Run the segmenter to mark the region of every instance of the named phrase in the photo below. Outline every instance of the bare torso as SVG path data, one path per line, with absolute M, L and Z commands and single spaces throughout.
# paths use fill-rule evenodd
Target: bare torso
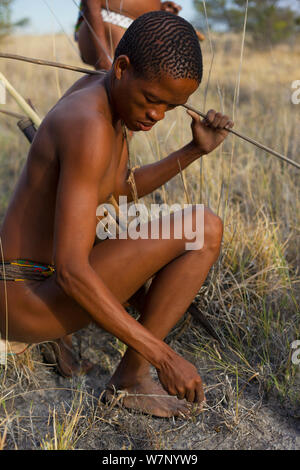
M 64 157 L 57 151 L 55 142 L 51 135 L 51 124 L 59 119 L 63 123 L 64 119 L 70 119 L 68 108 L 72 107 L 72 113 L 77 110 L 80 116 L 83 100 L 89 112 L 96 113 L 103 108 L 104 115 L 108 105 L 105 90 L 98 77 L 84 77 L 74 84 L 49 113 L 43 122 L 33 142 L 25 165 L 23 169 L 7 210 L 0 232 L 5 260 L 20 259 L 27 259 L 39 262 L 53 263 L 53 238 L 56 196 L 60 171 L 60 159 Z M 113 130 L 116 138 L 109 171 L 105 177 L 105 182 L 99 189 L 99 204 L 105 201 L 114 190 L 118 167 L 123 146 L 123 141 L 121 129 Z M 65 139 L 72 139 L 72 135 L 66 134 Z M 74 126 L 74 132 L 81 131 Z
M 178 222 L 182 232 L 183 218 L 172 214 L 169 221 L 171 237 L 131 237 L 108 239 L 94 247 L 97 205 L 106 201 L 110 194 L 130 196 L 130 185 L 126 183 L 128 156 L 122 133 L 122 119 L 132 131 L 148 129 L 162 119 L 167 111 L 185 103 L 198 87 L 199 80 L 187 78 L 175 79 L 171 73 L 162 73 L 158 79 L 136 76 L 128 56 L 117 57 L 105 81 L 101 76 L 83 77 L 71 88 L 46 116 L 33 142 L 25 165 L 13 195 L 0 231 L 5 259 L 26 258 L 34 261 L 49 263 L 55 260 L 56 272 L 43 281 L 3 282 L 0 286 L 0 332 L 10 341 L 33 343 L 57 340 L 78 330 L 93 322 L 125 343 L 128 348 L 109 384 L 112 389 L 126 391 L 134 397 L 126 406 L 152 415 L 169 417 L 181 414 L 187 408 L 173 397 L 200 405 L 204 399 L 202 381 L 195 367 L 172 350 L 163 340 L 187 310 L 219 254 L 223 230 L 222 221 L 208 209 L 204 211 L 203 225 L 197 228 L 195 237 L 204 231 L 205 244 L 191 251 L 185 246 L 191 235 L 176 236 Z M 211 110 L 203 123 L 197 114 L 192 113 L 192 141 L 167 157 L 138 169 L 135 174 L 137 194 L 139 198 L 152 193 L 201 156 L 208 154 L 223 142 L 228 133 L 227 126 L 234 126 L 229 118 Z M 138 322 L 122 307 L 154 275 L 153 281 L 140 306 L 140 317 Z M 197 227 L 197 208 L 193 205 L 185 215 L 184 226 Z M 157 386 L 151 377 L 150 363 L 156 368 L 161 385 Z M 141 233 L 149 233 L 152 222 L 141 225 Z M 158 220 L 159 233 L 163 233 L 164 219 Z M 153 397 L 164 395 L 163 400 L 153 401 Z M 176 52 L 173 45 L 169 53 Z M 149 47 L 152 39 L 148 35 Z

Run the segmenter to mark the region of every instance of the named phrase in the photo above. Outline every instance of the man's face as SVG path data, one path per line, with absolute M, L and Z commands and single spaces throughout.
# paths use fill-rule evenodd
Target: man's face
M 119 116 L 125 123 L 128 128 L 133 131 L 149 131 L 156 123 L 164 118 L 166 112 L 172 110 L 177 106 L 186 103 L 190 95 L 195 92 L 199 85 L 197 81 L 193 79 L 175 79 L 166 74 L 157 79 L 148 79 L 136 77 L 131 68 L 126 71 L 118 85 L 118 94 L 117 111 Z

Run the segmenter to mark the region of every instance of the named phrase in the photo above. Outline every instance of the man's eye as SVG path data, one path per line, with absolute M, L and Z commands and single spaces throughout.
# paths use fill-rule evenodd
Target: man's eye
M 149 103 L 158 104 L 158 102 L 148 97 L 146 97 L 146 99 Z

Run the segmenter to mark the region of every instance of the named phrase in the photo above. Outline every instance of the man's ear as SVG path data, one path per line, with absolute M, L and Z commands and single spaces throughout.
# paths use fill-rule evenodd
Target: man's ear
M 124 73 L 125 72 L 131 67 L 130 60 L 127 55 L 120 55 L 115 61 L 114 65 L 114 69 L 115 77 L 119 80 L 121 79 Z

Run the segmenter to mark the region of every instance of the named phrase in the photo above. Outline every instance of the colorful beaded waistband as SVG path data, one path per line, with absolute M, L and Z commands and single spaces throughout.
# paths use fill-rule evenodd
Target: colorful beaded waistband
M 55 266 L 51 264 L 39 263 L 33 261 L 27 260 L 18 259 L 16 260 L 1 262 L 0 260 L 0 280 L 13 281 L 39 280 L 43 280 L 47 278 L 52 275 L 55 271 Z

